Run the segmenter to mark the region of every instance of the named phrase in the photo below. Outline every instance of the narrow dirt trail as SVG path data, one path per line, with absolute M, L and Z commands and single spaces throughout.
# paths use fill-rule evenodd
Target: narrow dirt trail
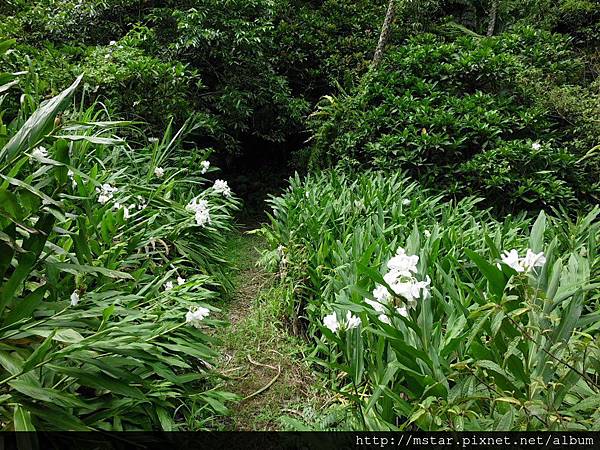
M 256 266 L 261 251 L 266 245 L 262 237 L 242 232 L 232 240 L 232 258 L 236 261 L 235 292 L 225 311 L 231 325 L 220 332 L 217 337 L 223 342 L 219 372 L 228 379 L 223 389 L 238 395 L 242 400 L 231 406 L 232 415 L 227 418 L 224 428 L 230 430 L 282 430 L 281 416 L 288 416 L 301 419 L 318 398 L 314 388 L 315 382 L 308 366 L 305 362 L 304 345 L 300 340 L 292 337 L 285 331 L 280 319 L 282 315 L 282 299 L 274 280 L 274 275 Z

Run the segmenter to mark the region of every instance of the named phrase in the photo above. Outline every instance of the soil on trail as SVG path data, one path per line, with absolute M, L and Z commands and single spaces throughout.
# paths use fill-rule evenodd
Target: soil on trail
M 303 343 L 286 332 L 281 323 L 281 301 L 273 282 L 275 276 L 258 267 L 256 263 L 260 256 L 260 251 L 266 244 L 260 236 L 243 232 L 233 239 L 231 249 L 237 268 L 235 279 L 235 294 L 225 309 L 230 326 L 223 329 L 218 336 L 223 343 L 219 372 L 227 379 L 223 389 L 236 394 L 242 399 L 238 402 L 230 405 L 231 415 L 225 419 L 224 429 L 245 431 L 250 430 L 272 431 L 282 429 L 281 416 L 301 417 L 304 405 L 312 405 L 318 395 L 314 390 L 315 380 L 305 360 Z

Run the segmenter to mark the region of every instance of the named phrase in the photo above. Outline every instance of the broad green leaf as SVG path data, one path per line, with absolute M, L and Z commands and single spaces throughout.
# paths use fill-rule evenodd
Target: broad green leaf
M 485 260 L 476 253 L 469 249 L 465 249 L 465 252 L 470 259 L 474 262 L 487 280 L 491 292 L 495 295 L 497 299 L 501 299 L 506 285 L 506 280 L 502 271 Z
M 31 420 L 31 416 L 30 412 L 20 405 L 16 405 L 14 409 L 14 414 L 13 419 L 14 427 L 15 431 L 26 431 L 28 432 L 35 431 L 35 428 Z
M 24 363 L 22 368 L 22 372 L 24 373 L 29 371 L 44 360 L 46 356 L 52 347 L 52 343 L 55 332 L 54 330 L 35 350 Z
M 27 150 L 38 143 L 52 128 L 56 115 L 60 113 L 66 106 L 71 97 L 80 83 L 83 75 L 80 75 L 71 86 L 66 89 L 57 96 L 44 103 L 39 107 L 19 130 L 0 151 L 0 164 L 6 163 L 19 154 Z

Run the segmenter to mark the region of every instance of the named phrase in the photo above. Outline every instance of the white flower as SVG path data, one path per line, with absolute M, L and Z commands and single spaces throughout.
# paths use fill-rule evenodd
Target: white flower
M 531 249 L 527 249 L 526 256 L 522 260 L 522 266 L 527 270 L 535 267 L 539 267 L 543 266 L 546 262 L 546 258 L 543 252 L 537 253 L 539 254 L 534 253 Z
M 104 183 L 100 188 L 96 188 L 96 192 L 99 193 L 98 202 L 102 204 L 105 204 L 113 198 L 114 193 L 118 191 L 118 189 L 114 187 L 107 183 Z
M 373 291 L 373 297 L 380 303 L 386 303 L 390 300 L 391 295 L 387 288 L 386 287 L 382 285 L 378 285 Z
M 180 276 L 178 276 L 177 280 L 177 284 L 179 285 L 183 285 L 186 281 L 185 279 Z
M 523 266 L 521 265 L 519 256 L 517 250 L 513 249 L 509 251 L 504 251 L 504 253 L 501 257 L 502 262 L 506 265 L 512 268 L 518 272 L 523 272 L 524 270 Z
M 39 146 L 35 148 L 34 148 L 31 155 L 34 159 L 48 158 L 48 152 L 43 146 Z
M 210 162 L 206 160 L 205 160 L 200 163 L 201 167 L 201 174 L 206 174 L 210 166 Z
M 404 306 L 396 308 L 397 313 L 401 316 L 405 317 L 409 317 L 409 313 L 407 307 Z
M 540 150 L 541 146 L 541 144 L 537 142 L 533 143 L 532 146 L 533 150 L 537 151 Z
M 396 272 L 401 276 L 411 276 L 411 274 L 417 272 L 417 265 L 419 260 L 419 256 L 415 255 L 407 255 L 404 249 L 401 246 L 397 251 L 396 255 L 388 261 L 387 266 L 389 270 Z
M 418 298 L 426 299 L 430 296 L 429 287 L 431 280 L 428 275 L 423 281 L 418 281 L 414 274 L 417 274 L 417 265 L 420 257 L 416 255 L 407 255 L 404 249 L 401 246 L 394 257 L 389 260 L 387 265 L 390 270 L 383 276 L 384 280 L 389 286 L 393 294 L 385 287 L 381 285 L 377 285 L 373 291 L 374 301 L 367 299 L 364 301 L 374 308 L 375 312 L 382 313 L 386 312 L 385 304 L 389 304 L 393 296 L 397 312 L 402 315 L 407 315 L 410 308 L 416 307 Z
M 98 198 L 98 202 L 102 204 L 106 204 L 111 198 L 110 196 L 104 194 L 100 194 Z
M 349 311 L 347 313 L 345 326 L 347 330 L 350 330 L 356 328 L 360 325 L 361 325 L 361 321 L 359 317 L 355 316 Z
M 323 322 L 324 326 L 331 330 L 334 334 L 339 329 L 340 325 L 337 319 L 335 312 L 333 312 L 323 318 Z
M 74 178 L 74 172 L 70 169 L 68 169 L 68 174 L 67 172 L 68 177 L 71 181 L 72 187 L 73 189 L 76 188 L 77 184 L 76 180 Z
M 171 290 L 173 287 L 173 282 L 171 281 L 169 281 L 165 283 L 164 286 L 165 291 Z
M 225 197 L 231 197 L 231 190 L 226 181 L 218 179 L 214 182 L 213 188 L 215 192 L 220 193 Z
M 200 226 L 204 226 L 211 223 L 209 205 L 206 200 L 198 200 L 198 198 L 193 198 L 190 202 L 186 207 L 187 210 L 194 212 L 196 223 Z
M 411 280 L 402 282 L 397 282 L 389 285 L 396 295 L 405 299 L 410 303 L 415 303 L 419 295 L 419 288 L 415 286 L 412 278 Z
M 430 294 L 429 292 L 429 288 L 431 281 L 430 277 L 426 275 L 426 279 L 423 281 L 413 281 L 413 296 L 417 299 L 420 295 L 424 299 L 428 298 Z
M 431 232 L 428 230 L 424 230 L 424 235 L 426 238 L 430 238 L 431 236 Z
M 406 198 L 404 200 L 403 198 L 402 205 L 407 206 L 411 204 L 411 200 Z
M 156 167 L 154 171 L 155 176 L 159 177 L 157 178 L 162 178 L 164 175 L 165 170 L 161 167 Z
M 131 216 L 130 212 L 130 208 L 126 206 L 123 207 L 124 213 L 124 219 L 129 219 Z
M 137 199 L 139 203 L 136 205 L 137 204 L 133 204 L 129 207 L 132 208 L 136 208 L 139 210 L 143 210 L 147 205 L 147 203 L 143 197 L 138 195 L 137 198 Z
M 380 321 L 389 325 L 391 325 L 391 322 L 388 316 L 384 314 L 382 314 L 378 316 L 378 318 Z
M 381 313 L 385 313 L 386 311 L 385 305 L 380 302 L 367 299 L 365 299 L 365 303 L 369 304 L 375 311 Z
M 154 143 L 158 142 L 158 138 L 154 137 L 149 137 L 148 140 L 150 143 Z
M 116 41 L 113 40 L 109 42 L 109 46 L 113 46 L 116 45 Z
M 106 54 L 104 57 L 105 59 L 109 59 L 110 58 L 110 54 Z
M 71 306 L 76 306 L 78 303 L 80 299 L 80 297 L 76 291 L 75 291 L 71 294 L 70 298 L 70 302 Z
M 187 323 L 197 328 L 201 328 L 201 321 L 209 315 L 210 311 L 208 308 L 198 307 L 194 310 L 190 309 L 186 314 L 186 323 Z

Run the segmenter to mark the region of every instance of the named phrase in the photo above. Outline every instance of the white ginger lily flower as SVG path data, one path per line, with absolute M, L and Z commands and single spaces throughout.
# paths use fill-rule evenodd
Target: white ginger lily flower
M 389 260 L 387 264 L 387 268 L 401 276 L 405 276 L 409 277 L 413 273 L 417 273 L 417 265 L 419 260 L 419 256 L 415 255 L 407 255 L 404 249 L 401 246 L 397 251 L 396 255 Z
M 513 269 L 518 272 L 522 272 L 525 270 L 520 263 L 520 259 L 518 253 L 516 249 L 513 249 L 509 251 L 504 251 L 504 253 L 501 257 L 502 262 Z
M 378 316 L 378 318 L 380 321 L 389 325 L 391 325 L 391 323 L 390 319 L 387 315 L 383 314 L 382 314 Z
M 197 225 L 201 226 L 205 226 L 211 223 L 210 211 L 208 201 L 204 200 L 200 200 L 194 197 L 186 207 L 187 210 L 194 212 L 195 219 Z
M 326 327 L 334 333 L 340 328 L 340 325 L 337 319 L 335 312 L 330 313 L 332 314 L 326 315 L 323 319 L 323 323 L 325 327 Z
M 380 303 L 386 303 L 390 301 L 391 295 L 387 288 L 386 287 L 382 285 L 378 285 L 373 291 L 373 297 Z
M 113 199 L 114 193 L 118 191 L 118 189 L 114 187 L 107 183 L 104 183 L 100 188 L 96 188 L 96 192 L 99 193 L 98 199 L 98 203 L 105 204 L 109 201 Z
M 71 306 L 75 306 L 79 303 L 80 299 L 80 298 L 79 294 L 75 291 L 71 294 L 70 298 L 70 302 Z
M 196 328 L 201 328 L 201 322 L 209 315 L 210 311 L 208 308 L 202 307 L 198 307 L 194 310 L 190 309 L 186 314 L 186 323 L 187 323 Z
M 546 262 L 546 258 L 543 252 L 537 254 L 530 249 L 527 249 L 526 256 L 522 260 L 522 265 L 526 271 L 527 270 L 537 267 L 542 267 Z
M 230 188 L 227 183 L 227 181 L 217 179 L 214 183 L 213 187 L 214 191 L 221 194 L 225 197 L 231 197 L 232 193 Z
M 361 325 L 361 321 L 359 317 L 355 316 L 350 312 L 352 311 L 348 311 L 347 313 L 345 326 L 347 330 L 350 330 L 356 328 Z
M 408 308 L 404 306 L 400 307 L 397 307 L 396 310 L 399 315 L 405 317 L 409 317 L 409 315 Z
M 31 154 L 32 158 L 36 159 L 47 158 L 48 156 L 48 151 L 43 146 L 39 146 L 35 148 L 34 148 Z
M 210 166 L 210 162 L 206 160 L 200 163 L 201 167 L 201 174 L 206 174 Z

